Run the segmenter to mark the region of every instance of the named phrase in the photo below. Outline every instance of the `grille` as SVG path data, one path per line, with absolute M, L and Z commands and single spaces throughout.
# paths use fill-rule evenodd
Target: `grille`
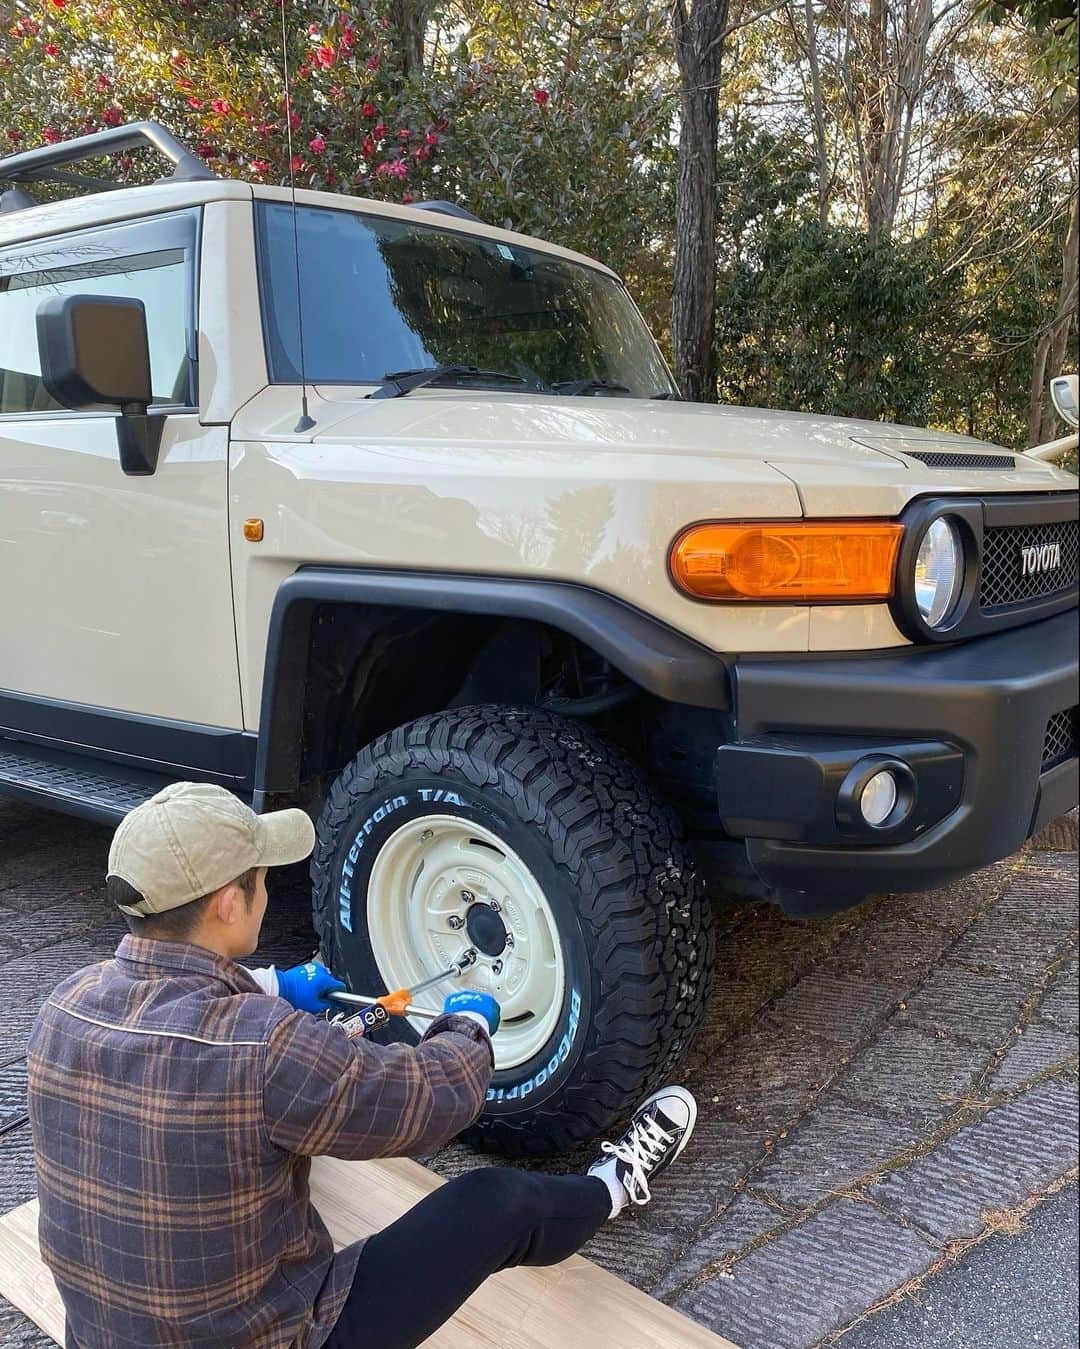
M 1080 708 L 1074 708 L 1060 712 L 1051 717 L 1047 725 L 1042 762 L 1044 771 L 1080 754 Z
M 905 456 L 918 460 L 926 466 L 935 469 L 956 468 L 978 470 L 1003 470 L 1016 468 L 1015 457 L 1008 454 L 976 454 L 907 450 L 903 450 Z
M 985 531 L 980 589 L 980 604 L 983 609 L 1046 598 L 1070 590 L 1077 582 L 1080 548 L 1080 527 L 1075 519 L 1043 524 L 992 527 Z M 1061 565 L 1050 573 L 1023 575 L 1022 549 L 1052 543 L 1061 544 Z

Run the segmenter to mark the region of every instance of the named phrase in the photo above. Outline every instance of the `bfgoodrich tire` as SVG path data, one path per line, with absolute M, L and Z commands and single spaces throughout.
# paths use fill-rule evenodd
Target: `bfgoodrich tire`
M 700 1023 L 711 981 L 713 942 L 710 913 L 673 816 L 620 754 L 574 722 L 530 709 L 484 707 L 461 709 L 413 721 L 367 746 L 335 781 L 322 814 L 312 864 L 314 915 L 325 958 L 354 991 L 375 994 L 438 972 L 470 947 L 477 953 L 474 966 L 416 1000 L 435 1008 L 455 986 L 490 990 L 504 1006 L 504 1027 L 495 1039 L 496 1070 L 483 1116 L 466 1136 L 476 1145 L 512 1156 L 560 1152 L 599 1133 L 667 1077 Z M 423 1022 L 394 1021 L 384 1034 L 415 1042 Z

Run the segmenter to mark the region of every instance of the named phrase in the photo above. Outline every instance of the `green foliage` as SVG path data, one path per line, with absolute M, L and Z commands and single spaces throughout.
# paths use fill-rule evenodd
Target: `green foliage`
M 666 7 L 642 0 L 427 0 L 408 6 L 373 0 L 166 0 L 0 0 L 0 153 L 145 117 L 165 122 L 220 174 L 311 187 L 397 201 L 450 197 L 496 224 L 539 235 L 606 260 L 621 271 L 658 338 L 667 342 L 674 235 L 678 90 Z M 1070 184 L 1075 182 L 1075 0 L 961 0 L 949 59 L 935 59 L 917 159 L 910 162 L 903 231 L 873 244 L 840 186 L 819 224 L 818 177 L 799 4 L 744 23 L 756 9 L 735 0 L 722 80 L 718 197 L 718 393 L 727 401 L 939 424 L 1021 447 L 1025 442 L 1034 343 L 1058 306 Z M 853 126 L 826 68 L 827 147 L 839 171 L 858 159 Z M 160 162 L 140 151 L 110 163 L 109 172 L 137 183 L 159 176 Z M 422 16 L 422 60 L 400 24 L 409 9 Z M 826 6 L 817 16 L 823 43 L 835 43 L 839 14 Z M 292 81 L 287 107 L 280 46 L 283 13 Z M 1075 324 L 1065 356 L 1066 368 L 1076 368 Z
M 771 222 L 721 292 L 718 344 L 721 393 L 727 400 L 852 416 L 922 422 L 928 414 L 934 353 L 935 312 L 948 296 L 933 281 L 933 259 L 925 241 L 903 246 L 873 242 L 859 229 L 780 220 Z

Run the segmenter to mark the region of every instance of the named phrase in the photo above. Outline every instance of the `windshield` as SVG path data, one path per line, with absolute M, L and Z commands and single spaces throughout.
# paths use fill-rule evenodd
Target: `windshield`
M 298 207 L 296 224 L 302 296 L 305 374 L 309 382 L 379 383 L 387 373 L 438 365 L 471 365 L 522 376 L 525 390 L 541 391 L 560 382 L 598 380 L 623 386 L 637 397 L 671 396 L 676 392 L 655 343 L 621 284 L 603 272 L 540 251 L 441 228 L 336 209 Z M 299 382 L 300 353 L 292 208 L 287 203 L 257 202 L 260 287 L 271 379 L 280 383 Z

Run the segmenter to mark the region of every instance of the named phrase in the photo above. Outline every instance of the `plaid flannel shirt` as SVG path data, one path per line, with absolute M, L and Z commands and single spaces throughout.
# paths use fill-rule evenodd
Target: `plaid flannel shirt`
M 361 1242 L 334 1253 L 328 1231 L 309 1201 L 310 1156 L 369 1158 L 430 1153 L 473 1121 L 481 1109 L 493 1066 L 485 1033 L 469 1019 L 445 1016 L 434 1022 L 419 1047 L 373 1045 L 265 993 L 243 967 L 194 945 L 125 936 L 114 959 L 78 972 L 55 990 L 38 1015 L 28 1052 L 29 1098 L 39 1184 L 41 1253 L 55 1277 L 67 1312 L 68 1345 L 86 1349 L 156 1346 L 255 1349 L 321 1346 L 340 1314 L 359 1259 Z

